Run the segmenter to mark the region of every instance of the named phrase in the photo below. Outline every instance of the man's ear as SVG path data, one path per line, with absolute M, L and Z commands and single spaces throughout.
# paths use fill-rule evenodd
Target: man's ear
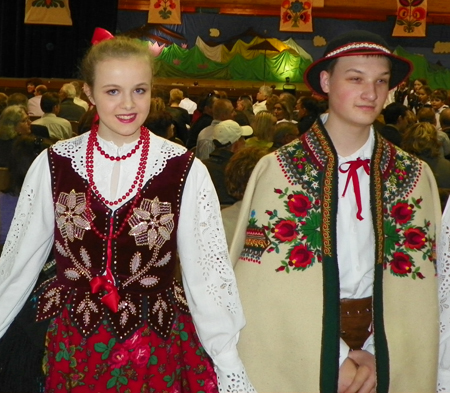
M 330 76 L 329 72 L 325 71 L 321 71 L 320 76 L 320 84 L 322 89 L 325 93 L 329 93 L 329 84 Z
M 92 104 L 93 105 L 95 105 L 94 99 L 92 95 L 91 89 L 88 84 L 84 83 L 83 88 L 83 90 L 86 95 Z

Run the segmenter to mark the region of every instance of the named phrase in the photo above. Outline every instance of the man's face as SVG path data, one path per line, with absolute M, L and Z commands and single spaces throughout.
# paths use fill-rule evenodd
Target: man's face
M 371 125 L 380 113 L 389 91 L 390 66 L 389 60 L 385 57 L 381 56 L 350 56 L 339 58 L 331 74 L 326 71 L 322 71 L 320 77 L 321 86 L 324 92 L 328 93 L 330 115 L 338 122 L 340 127 L 358 127 L 366 129 Z
M 258 102 L 259 101 L 260 102 L 266 100 L 267 96 L 263 93 L 264 92 L 258 91 L 256 98 Z

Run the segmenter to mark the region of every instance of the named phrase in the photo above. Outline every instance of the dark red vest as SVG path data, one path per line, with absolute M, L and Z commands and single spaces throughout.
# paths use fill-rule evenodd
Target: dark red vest
M 180 156 L 169 159 L 163 171 L 148 181 L 142 189 L 140 199 L 121 234 L 110 242 L 100 237 L 90 228 L 89 213 L 95 226 L 103 234 L 108 235 L 111 223 L 115 233 L 129 214 L 133 200 L 129 201 L 114 213 L 96 197 L 91 198 L 91 214 L 86 207 L 87 181 L 78 175 L 72 167 L 72 160 L 58 155 L 50 148 L 49 154 L 55 210 L 54 255 L 56 260 L 57 272 L 55 279 L 48 283 L 39 297 L 37 321 L 57 316 L 67 304 L 70 308 L 70 318 L 84 337 L 92 334 L 103 321 L 107 321 L 119 340 L 124 340 L 146 321 L 161 337 L 168 337 L 175 317 L 175 311 L 189 312 L 182 286 L 174 279 L 177 265 L 177 231 L 180 207 L 185 181 L 193 160 L 193 155 L 187 152 Z M 109 256 L 114 284 L 107 284 L 94 291 L 92 284 L 103 280 Z M 111 301 L 117 306 L 118 312 L 112 312 Z

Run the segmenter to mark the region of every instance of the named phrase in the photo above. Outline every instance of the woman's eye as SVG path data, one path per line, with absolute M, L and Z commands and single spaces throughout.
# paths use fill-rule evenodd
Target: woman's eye
M 136 92 L 136 93 L 140 94 L 144 94 L 146 91 L 147 90 L 143 88 L 139 88 L 135 90 Z
M 116 89 L 112 89 L 110 90 L 109 91 L 108 89 L 107 94 L 111 95 L 115 95 L 118 94 L 118 90 Z

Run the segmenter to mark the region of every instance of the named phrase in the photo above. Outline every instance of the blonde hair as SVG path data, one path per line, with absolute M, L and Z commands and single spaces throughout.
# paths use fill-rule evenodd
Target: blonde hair
M 274 129 L 275 131 L 276 118 L 271 112 L 267 111 L 259 111 L 255 116 L 253 120 L 251 125 L 254 131 L 252 135 L 256 137 L 260 140 L 272 142 L 273 141 Z
M 438 139 L 437 131 L 436 127 L 429 123 L 425 122 L 420 122 L 407 128 L 403 134 L 401 146 L 404 150 L 416 156 L 427 155 L 431 157 L 436 157 L 440 155 L 440 149 L 441 145 Z
M 165 105 L 164 100 L 160 97 L 154 97 L 156 98 L 151 98 L 150 109 L 149 113 L 153 114 L 156 113 L 160 113 L 164 111 L 165 109 Z
M 123 36 L 119 36 L 112 39 L 106 40 L 92 46 L 84 57 L 81 64 L 81 70 L 82 79 L 86 81 L 87 85 L 92 87 L 94 85 L 96 68 L 97 64 L 108 59 L 126 59 L 132 57 L 137 57 L 147 61 L 151 72 L 153 69 L 153 57 L 148 49 L 147 44 L 138 40 Z
M 13 139 L 18 135 L 16 131 L 16 127 L 22 120 L 24 114 L 27 114 L 25 110 L 22 106 L 18 105 L 12 105 L 4 109 L 0 117 L 0 140 L 9 140 Z
M 180 103 L 183 98 L 183 92 L 179 89 L 173 89 L 171 90 L 170 91 L 170 97 L 169 104 L 174 103 Z

